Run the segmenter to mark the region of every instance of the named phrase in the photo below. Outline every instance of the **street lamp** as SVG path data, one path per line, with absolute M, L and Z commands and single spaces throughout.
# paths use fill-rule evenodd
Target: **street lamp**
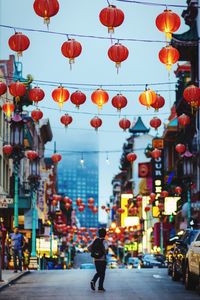
M 23 157 L 24 155 L 23 151 L 24 147 L 24 123 L 22 118 L 19 114 L 15 114 L 12 118 L 11 120 L 10 129 L 10 143 L 13 148 L 12 156 L 14 167 L 14 227 L 18 227 L 18 213 L 19 193 L 19 169 L 20 161 Z
M 36 245 L 36 240 L 37 210 L 36 204 L 37 202 L 37 192 L 39 185 L 40 174 L 39 169 L 39 160 L 38 153 L 35 151 L 31 150 L 27 151 L 26 155 L 30 162 L 29 165 L 29 175 L 28 179 L 30 183 L 31 190 L 32 208 L 32 242 L 31 255 L 30 264 L 34 269 L 37 268 L 37 264 Z
M 193 165 L 192 160 L 193 154 L 187 149 L 184 154 L 181 155 L 181 156 L 183 159 L 183 173 L 187 182 L 187 226 L 190 227 L 191 215 L 191 180 L 193 172 Z

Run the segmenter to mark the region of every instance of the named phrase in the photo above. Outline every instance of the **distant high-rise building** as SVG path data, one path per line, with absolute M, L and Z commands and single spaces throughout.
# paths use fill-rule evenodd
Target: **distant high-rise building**
M 73 202 L 73 208 L 76 212 L 77 224 L 80 224 L 81 227 L 98 227 L 98 213 L 94 214 L 91 209 L 88 208 L 88 199 L 92 197 L 94 200 L 94 206 L 98 207 L 98 203 L 99 175 L 98 177 L 99 170 L 98 166 L 99 160 L 97 149 L 98 144 L 96 138 L 90 140 L 90 147 L 88 150 L 84 150 L 82 154 L 78 152 L 80 148 L 77 143 L 70 143 L 70 149 L 68 153 L 68 148 L 65 153 L 62 154 L 62 162 L 58 168 L 58 190 L 59 194 L 70 197 Z M 79 212 L 76 202 L 76 198 L 81 198 L 83 203 L 85 204 L 85 208 L 83 212 Z M 82 145 L 81 150 L 84 146 Z

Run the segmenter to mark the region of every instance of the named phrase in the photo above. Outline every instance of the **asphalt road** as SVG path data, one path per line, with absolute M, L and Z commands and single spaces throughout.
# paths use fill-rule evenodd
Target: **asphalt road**
M 0 299 L 3 300 L 57 300 L 92 300 L 94 299 L 117 300 L 192 300 L 199 299 L 197 291 L 186 291 L 182 283 L 172 282 L 171 278 L 167 276 L 167 269 L 143 269 L 139 270 L 135 269 L 117 269 L 107 270 L 105 284 L 106 293 L 94 292 L 90 290 L 89 282 L 95 270 L 87 270 L 73 269 L 71 270 L 43 271 L 36 271 L 25 276 L 12 285 L 0 292 Z

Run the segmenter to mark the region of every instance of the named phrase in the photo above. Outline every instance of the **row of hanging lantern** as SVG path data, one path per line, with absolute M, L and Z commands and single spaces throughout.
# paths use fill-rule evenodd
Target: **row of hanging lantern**
M 180 17 L 176 14 L 170 10 L 167 9 L 156 18 L 156 25 L 158 29 L 166 34 L 166 39 L 170 41 L 172 33 L 177 31 L 180 26 Z M 109 5 L 109 6 L 101 10 L 99 15 L 99 19 L 102 24 L 107 27 L 109 33 L 114 33 L 114 28 L 119 26 L 123 23 L 124 19 L 124 14 L 122 10 L 113 5 Z M 41 0 L 36 0 L 33 6 L 35 11 L 37 15 L 44 18 L 45 23 L 49 24 L 50 17 L 56 15 L 59 9 L 59 5 L 58 1 L 54 0 L 49 1 Z M 69 59 L 70 66 L 74 62 L 75 58 L 81 54 L 82 50 L 82 45 L 77 41 L 73 39 L 69 39 L 61 45 L 61 50 L 62 54 Z M 25 35 L 20 32 L 15 32 L 15 34 L 10 37 L 8 43 L 11 50 L 16 51 L 18 55 L 22 55 L 22 52 L 28 49 L 30 42 L 29 38 Z M 129 50 L 123 45 L 118 42 L 110 47 L 108 51 L 108 57 L 116 64 L 117 70 L 120 66 L 121 62 L 127 59 L 129 54 Z M 172 69 L 171 68 L 172 64 L 176 63 L 179 57 L 179 53 L 177 49 L 176 49 L 170 45 L 168 45 L 159 51 L 159 58 L 161 62 L 165 64 L 168 70 Z

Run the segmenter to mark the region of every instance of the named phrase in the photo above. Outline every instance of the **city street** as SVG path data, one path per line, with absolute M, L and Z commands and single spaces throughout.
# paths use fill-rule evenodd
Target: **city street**
M 94 299 L 122 300 L 120 299 L 129 300 L 192 300 L 199 299 L 197 291 L 186 291 L 182 283 L 172 282 L 171 278 L 167 276 L 167 269 L 157 269 L 143 269 L 139 270 L 135 269 L 129 270 L 127 269 L 107 270 L 105 285 L 106 293 L 91 292 L 89 283 L 94 270 L 75 270 L 47 271 L 33 272 L 29 275 L 27 275 L 12 285 L 0 292 L 0 299 L 5 300 L 17 299 L 22 300 L 28 299 L 31 300 L 35 299 L 48 300 L 54 299 L 61 300 L 65 299 L 76 300 L 85 300 Z

